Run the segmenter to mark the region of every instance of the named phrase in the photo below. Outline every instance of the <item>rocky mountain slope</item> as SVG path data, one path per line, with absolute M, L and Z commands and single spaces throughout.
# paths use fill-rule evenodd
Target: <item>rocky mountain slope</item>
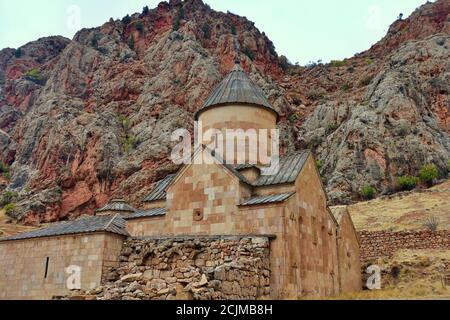
M 450 0 L 441 0 L 422 6 L 408 19 L 394 23 L 385 38 L 369 50 L 344 61 L 300 67 L 291 66 L 284 57 L 278 57 L 273 43 L 248 20 L 230 13 L 215 12 L 200 0 L 161 2 L 157 8 L 108 22 L 97 28 L 80 30 L 72 40 L 56 37 L 40 39 L 19 49 L 0 50 L 0 159 L 11 167 L 5 187 L 20 193 L 13 216 L 25 223 L 54 221 L 89 213 L 113 197 L 125 197 L 137 206 L 156 180 L 177 169 L 167 158 L 171 149 L 170 134 L 179 127 L 192 129 L 194 112 L 201 106 L 213 87 L 232 67 L 236 58 L 240 57 L 243 67 L 260 86 L 281 114 L 283 153 L 307 147 L 312 148 L 323 164 L 322 171 L 332 203 L 347 203 L 357 198 L 360 188 L 367 184 L 375 186 L 379 193 L 390 193 L 395 186 L 395 176 L 417 172 L 423 164 L 434 163 L 444 176 L 450 156 L 450 113 L 449 109 L 450 75 Z

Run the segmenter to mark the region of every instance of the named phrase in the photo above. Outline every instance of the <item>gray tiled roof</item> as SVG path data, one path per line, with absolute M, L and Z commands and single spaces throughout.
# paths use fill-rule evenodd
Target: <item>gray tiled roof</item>
M 7 241 L 31 239 L 46 237 L 91 233 L 100 232 L 105 232 L 117 234 L 125 236 L 130 236 L 126 230 L 126 221 L 118 215 L 114 216 L 102 216 L 86 217 L 71 221 L 54 224 L 48 227 L 0 239 L 0 241 Z
M 128 204 L 125 200 L 121 199 L 115 199 L 103 207 L 95 211 L 98 212 L 104 212 L 108 211 L 117 212 L 136 212 L 137 210 Z
M 122 215 L 122 218 L 125 220 L 131 220 L 135 219 L 152 217 L 163 216 L 166 214 L 166 208 L 154 208 L 156 209 L 151 209 L 134 213 L 126 215 Z
M 167 188 L 174 179 L 176 176 L 176 174 L 171 174 L 167 176 L 162 180 L 156 183 L 156 185 L 152 192 L 145 198 L 144 197 L 144 202 L 149 202 L 161 200 L 165 200 L 167 195 L 166 196 L 166 192 Z
M 265 96 L 261 89 L 252 81 L 241 67 L 240 65 L 237 65 L 213 91 L 201 109 L 196 112 L 195 117 L 198 118 L 199 114 L 205 110 L 214 106 L 238 103 L 257 105 L 271 110 L 278 115 L 277 111 L 272 106 Z
M 276 203 L 283 202 L 288 199 L 296 193 L 294 192 L 290 192 L 292 193 L 286 193 L 274 195 L 264 196 L 254 197 L 244 201 L 239 205 L 244 206 L 256 205 L 265 204 Z
M 273 175 L 261 176 L 254 182 L 253 186 L 266 186 L 282 184 L 295 182 L 295 181 L 303 168 L 308 158 L 311 153 L 309 150 L 306 150 L 301 152 L 286 156 L 280 158 L 280 167 L 278 173 Z

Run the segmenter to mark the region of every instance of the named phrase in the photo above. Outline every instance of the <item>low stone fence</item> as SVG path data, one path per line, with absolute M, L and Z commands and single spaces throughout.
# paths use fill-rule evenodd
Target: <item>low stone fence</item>
M 389 257 L 399 250 L 410 249 L 450 249 L 450 231 L 440 231 L 436 232 L 428 231 L 406 231 L 398 232 L 376 231 L 361 231 L 359 234 L 361 245 L 361 259 L 362 263 L 384 257 Z
M 239 237 L 232 236 L 226 237 L 158 238 L 152 238 L 130 239 L 124 242 L 120 258 L 120 266 L 104 274 L 103 287 L 84 293 L 85 296 L 95 296 L 100 300 L 132 300 L 136 299 L 147 300 L 172 300 L 181 299 L 185 300 L 224 299 L 259 299 L 270 295 L 270 238 L 263 236 L 251 236 Z

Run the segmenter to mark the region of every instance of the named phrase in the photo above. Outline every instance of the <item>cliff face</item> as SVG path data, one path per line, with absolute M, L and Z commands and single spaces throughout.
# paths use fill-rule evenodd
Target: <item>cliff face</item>
M 238 55 L 244 68 L 261 87 L 282 116 L 281 124 L 284 153 L 306 147 L 312 147 L 324 165 L 322 170 L 333 202 L 349 202 L 364 184 L 376 184 L 378 191 L 389 191 L 395 176 L 417 170 L 423 164 L 433 162 L 443 171 L 450 156 L 449 78 L 450 74 L 449 51 L 450 41 L 449 0 L 425 5 L 408 19 L 394 23 L 385 39 L 366 52 L 339 63 L 311 66 L 306 68 L 289 66 L 276 53 L 272 42 L 247 19 L 231 14 L 215 12 L 198 0 L 159 3 L 157 8 L 117 21 L 111 21 L 98 28 L 81 30 L 72 41 L 58 37 L 41 39 L 16 50 L 7 48 L 0 52 L 0 159 L 12 166 L 8 187 L 21 193 L 14 217 L 26 222 L 54 221 L 91 212 L 113 197 L 124 197 L 137 205 L 156 180 L 177 169 L 168 159 L 171 148 L 170 136 L 174 130 L 181 127 L 192 129 L 193 115 L 207 97 L 213 87 L 232 67 Z

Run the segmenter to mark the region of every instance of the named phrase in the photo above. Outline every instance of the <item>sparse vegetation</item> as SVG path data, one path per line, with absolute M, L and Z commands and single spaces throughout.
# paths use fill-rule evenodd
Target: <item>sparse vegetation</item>
M 359 86 L 362 87 L 369 85 L 373 79 L 373 76 L 369 75 L 367 75 L 363 77 L 359 82 Z
M 8 205 L 9 204 L 15 203 L 17 201 L 18 195 L 16 192 L 10 191 L 5 191 L 1 197 L 0 200 L 0 208 L 2 208 Z
M 298 116 L 296 114 L 292 114 L 289 118 L 289 121 L 292 122 L 296 122 L 298 120 Z
M 181 23 L 181 20 L 184 19 L 184 9 L 185 8 L 181 7 L 180 8 L 177 15 L 174 17 L 172 30 L 174 31 L 178 31 L 180 27 Z
M 323 168 L 323 162 L 321 160 L 317 160 L 316 163 L 316 165 L 319 171 Z
M 0 162 L 0 174 L 7 179 L 11 178 L 10 177 L 10 171 L 9 166 L 1 161 Z
M 349 83 L 346 83 L 341 86 L 341 91 L 345 92 L 349 91 L 352 87 L 353 86 Z
M 94 35 L 91 40 L 90 43 L 93 48 L 98 49 L 98 36 L 96 35 Z
M 135 42 L 134 35 L 131 35 L 130 39 L 129 37 L 129 41 L 128 44 L 131 50 L 135 50 Z
M 416 187 L 419 180 L 417 177 L 410 176 L 408 175 L 404 175 L 406 176 L 401 176 L 397 178 L 397 182 L 399 186 L 402 190 L 412 190 Z
M 351 66 L 347 68 L 347 70 L 349 73 L 353 73 L 355 70 L 356 69 L 352 66 Z
M 371 65 L 373 63 L 373 59 L 370 57 L 366 57 L 364 60 L 367 65 Z
M 361 191 L 361 195 L 364 199 L 369 200 L 373 199 L 375 196 L 376 191 L 375 188 L 369 185 L 366 185 L 362 187 Z
M 341 67 L 345 66 L 345 62 L 344 61 L 336 60 L 332 60 L 330 63 L 332 67 Z
M 141 34 L 144 30 L 144 23 L 142 21 L 138 21 L 135 26 L 136 30 L 140 32 Z
M 23 54 L 22 50 L 19 48 L 15 50 L 15 57 L 17 58 L 21 58 Z
M 232 25 L 231 28 L 231 32 L 233 35 L 237 35 L 237 29 L 235 25 Z
M 308 91 L 306 95 L 306 97 L 310 100 L 315 101 L 320 100 L 324 98 L 324 93 L 313 89 L 309 91 Z
M 130 126 L 130 119 L 127 117 L 123 115 L 119 115 L 118 118 L 118 120 L 124 130 L 128 130 Z
M 211 34 L 210 27 L 208 23 L 204 23 L 202 27 L 203 37 L 206 39 L 210 39 Z
M 138 142 L 137 138 L 133 135 L 127 135 L 123 138 L 122 139 L 122 146 L 124 150 L 125 153 L 128 154 L 134 149 L 137 147 L 138 143 Z
M 43 79 L 39 69 L 33 69 L 24 74 L 26 79 L 39 84 L 41 83 Z
M 146 16 L 147 15 L 149 14 L 149 7 L 148 6 L 144 6 L 143 9 L 142 14 Z
M 331 124 L 327 126 L 327 133 L 330 133 L 336 131 L 339 127 L 339 125 L 335 123 L 333 124 Z
M 254 61 L 255 57 L 255 54 L 247 47 L 245 47 L 242 51 L 250 60 Z
M 449 174 L 450 172 L 450 160 L 448 160 L 447 165 L 447 170 Z
M 6 205 L 3 208 L 7 216 L 8 215 L 12 215 L 10 214 L 14 213 L 15 209 L 16 209 L 16 205 L 14 203 L 10 203 Z
M 131 21 L 131 17 L 127 14 L 126 16 L 121 19 L 123 20 L 121 20 L 124 25 L 128 25 Z
M 419 173 L 419 177 L 421 181 L 429 186 L 432 186 L 435 180 L 439 177 L 439 173 L 437 168 L 434 164 L 431 164 L 423 166 Z
M 440 222 L 439 218 L 433 215 L 432 215 L 428 217 L 425 223 L 425 227 L 429 230 L 435 232 L 438 230 Z
M 293 65 L 291 64 L 286 56 L 283 55 L 279 57 L 278 62 L 279 60 L 279 65 L 282 69 L 286 71 L 287 70 Z

